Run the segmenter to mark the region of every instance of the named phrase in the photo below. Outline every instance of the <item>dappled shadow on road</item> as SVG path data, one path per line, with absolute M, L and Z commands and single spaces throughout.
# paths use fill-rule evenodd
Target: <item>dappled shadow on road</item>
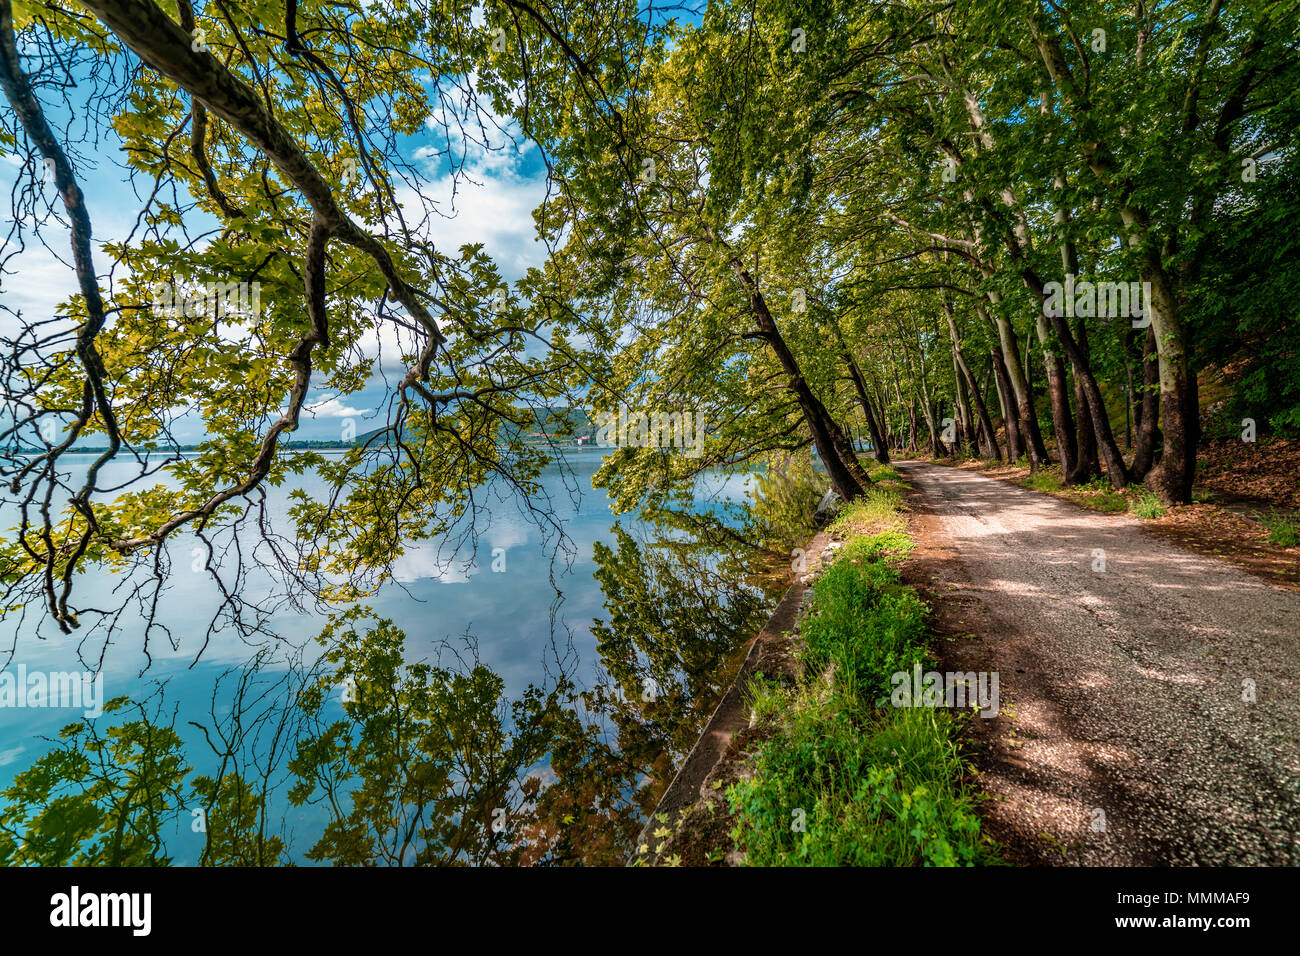
M 906 572 L 930 597 L 941 662 L 946 668 L 1000 671 L 1003 712 L 997 719 L 970 721 L 982 786 L 994 796 L 986 808 L 989 830 L 1016 862 L 1116 864 L 1298 862 L 1291 822 L 1297 813 L 1297 720 L 1285 703 L 1296 699 L 1296 635 L 1300 601 L 1292 592 L 1274 589 L 1226 565 L 1167 545 L 1124 516 L 1084 512 L 1064 502 L 963 471 L 903 463 L 898 470 L 920 490 L 910 498 L 920 546 Z M 1254 703 L 1242 699 L 1247 686 L 1255 693 Z

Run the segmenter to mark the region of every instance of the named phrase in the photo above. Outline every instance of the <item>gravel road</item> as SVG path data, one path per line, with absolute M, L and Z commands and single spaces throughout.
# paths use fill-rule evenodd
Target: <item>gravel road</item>
M 981 788 L 988 792 L 989 830 L 1018 862 L 1099 865 L 1300 864 L 1300 593 L 1275 588 L 1227 564 L 1177 548 L 1144 531 L 1136 518 L 1085 511 L 1063 501 L 957 468 L 900 462 L 897 469 L 920 492 L 917 503 L 931 587 L 950 636 L 945 661 L 999 671 L 1002 716 L 972 720 Z

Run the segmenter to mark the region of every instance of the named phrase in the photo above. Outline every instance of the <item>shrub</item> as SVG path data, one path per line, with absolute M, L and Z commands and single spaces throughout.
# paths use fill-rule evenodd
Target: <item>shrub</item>
M 735 820 L 733 837 L 750 865 L 965 865 L 997 861 L 981 831 L 973 799 L 962 784 L 965 768 L 955 740 L 959 717 L 943 710 L 889 707 L 890 676 L 925 660 L 925 604 L 901 580 L 894 562 L 911 547 L 911 539 L 898 528 L 852 538 L 817 583 L 811 613 L 803 624 L 805 676 L 799 687 L 786 690 L 767 682 L 754 682 L 745 693 L 753 714 L 771 725 L 772 733 L 753 758 L 753 776 L 729 787 L 728 796 Z M 856 508 L 878 519 L 884 496 L 853 505 L 841 520 L 850 521 Z

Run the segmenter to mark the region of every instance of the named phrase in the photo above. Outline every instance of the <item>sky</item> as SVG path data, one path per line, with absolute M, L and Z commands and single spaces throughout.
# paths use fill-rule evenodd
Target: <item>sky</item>
M 453 195 L 453 175 L 443 151 L 449 143 L 441 110 L 428 118 L 421 135 L 403 139 L 404 156 L 425 170 L 429 178 L 423 194 L 436 200 L 443 219 L 435 218 L 434 242 L 441 251 L 454 254 L 465 243 L 481 243 L 509 283 L 544 261 L 545 248 L 536 240 L 531 212 L 546 196 L 545 166 L 536 145 L 524 143 L 512 121 L 500 124 L 520 142 L 518 148 L 496 132 L 490 146 L 453 131 L 450 144 L 465 161 Z M 78 287 L 71 263 L 68 231 L 52 220 L 41 227 L 47 250 L 27 232 L 25 249 L 8 260 L 6 274 L 0 276 L 0 302 L 29 322 L 49 318 Z M 126 180 L 120 141 L 109 130 L 97 151 L 76 167 L 93 227 L 97 270 L 105 275 L 111 261 L 100 245 L 124 239 L 129 234 L 141 204 Z M 295 440 L 336 440 L 348 425 L 359 435 L 382 423 L 386 384 L 377 373 L 364 390 L 341 397 L 319 389 L 310 394 Z M 186 445 L 203 439 L 202 421 L 189 415 L 174 427 L 175 440 Z M 0 190 L 11 191 L 21 167 L 19 156 L 0 155 Z M 0 334 L 11 335 L 20 324 L 13 314 L 0 311 Z M 46 101 L 52 124 L 59 125 L 59 107 Z M 52 182 L 44 187 L 48 197 L 58 203 Z M 414 202 L 414 194 L 399 192 L 399 201 Z M 384 355 L 398 354 L 386 342 Z M 6 210 L 5 234 L 11 224 Z

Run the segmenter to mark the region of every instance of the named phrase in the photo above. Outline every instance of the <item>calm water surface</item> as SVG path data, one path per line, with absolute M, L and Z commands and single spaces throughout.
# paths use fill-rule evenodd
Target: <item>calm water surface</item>
M 440 820 L 443 834 L 406 840 L 386 854 L 330 847 L 316 862 L 584 862 L 607 862 L 627 849 L 628 836 L 697 733 L 773 596 L 742 580 L 748 557 L 703 546 L 681 530 L 666 532 L 625 516 L 615 522 L 603 493 L 589 483 L 602 458 L 598 449 L 572 449 L 540 479 L 568 539 L 560 554 L 510 496 L 493 497 L 475 549 L 453 556 L 436 542 L 414 547 L 397 562 L 395 580 L 365 602 L 404 633 L 402 659 L 499 679 L 501 741 L 486 724 L 465 729 L 463 706 L 403 698 L 364 731 L 392 733 L 394 713 L 463 739 L 424 760 L 422 771 L 395 771 L 352 750 L 336 796 L 291 803 L 293 744 L 274 735 L 319 739 L 321 727 L 344 719 L 345 685 L 319 707 L 314 733 L 263 718 L 260 737 L 242 742 L 261 762 L 241 767 L 244 777 L 261 779 L 266 796 L 260 829 L 284 841 L 280 860 L 311 864 L 314 847 L 328 827 L 362 829 L 379 815 L 348 819 L 349 799 L 370 785 L 422 824 Z M 102 661 L 105 696 L 147 703 L 154 720 L 173 727 L 192 773 L 216 777 L 228 770 L 212 731 L 238 714 L 293 711 L 300 670 L 319 663 L 322 615 L 280 607 L 268 623 L 276 638 L 249 640 L 230 628 L 208 634 L 220 597 L 210 577 L 190 570 L 192 537 L 172 544 L 173 572 L 158 612 L 171 637 L 156 632 L 147 649 L 129 614 L 113 638 L 69 636 L 11 613 L 0 619 L 0 647 L 15 647 L 7 671 L 81 671 Z M 0 788 L 49 750 L 60 729 L 81 716 L 64 708 L 0 708 Z M 748 476 L 712 474 L 698 483 L 695 512 L 719 515 L 748 496 Z M 166 853 L 175 863 L 195 863 L 209 839 L 192 825 L 190 805 L 180 806 L 165 825 Z M 480 812 L 506 813 L 499 805 L 528 808 L 529 822 L 513 830 L 499 819 L 489 846 L 462 833 L 493 822 L 468 820 Z M 81 606 L 109 606 L 122 595 L 122 580 L 87 575 L 79 582 Z M 532 689 L 554 693 L 555 712 L 528 718 L 511 707 Z M 426 773 L 462 797 L 425 808 Z M 274 581 L 254 571 L 240 591 L 246 599 L 274 593 Z M 285 515 L 289 487 L 269 490 L 272 521 Z M 545 800 L 519 791 L 519 779 L 555 789 Z M 503 785 L 497 772 L 512 759 L 527 762 Z M 100 729 L 141 714 L 123 712 L 97 718 Z M 324 487 L 315 476 L 302 476 L 295 485 L 311 493 Z M 12 505 L 0 509 L 6 528 L 15 523 Z M 76 456 L 67 464 L 83 469 L 92 456 Z M 475 693 L 460 684 L 451 695 L 463 699 Z M 529 739 L 511 751 L 513 735 Z

